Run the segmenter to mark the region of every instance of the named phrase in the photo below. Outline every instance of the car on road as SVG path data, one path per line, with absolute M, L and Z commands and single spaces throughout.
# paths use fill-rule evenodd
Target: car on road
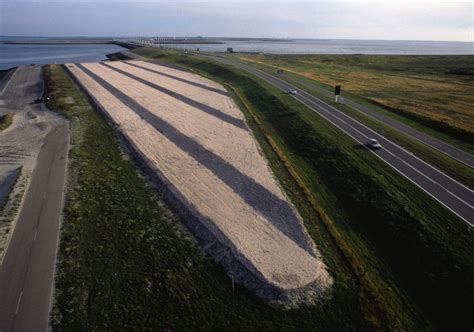
M 378 149 L 382 148 L 382 147 L 378 141 L 376 139 L 372 138 L 368 140 L 367 145 L 370 148 L 376 150 L 374 149 Z
M 288 92 L 289 94 L 293 94 L 294 95 L 298 93 L 297 90 L 293 89 L 289 89 Z

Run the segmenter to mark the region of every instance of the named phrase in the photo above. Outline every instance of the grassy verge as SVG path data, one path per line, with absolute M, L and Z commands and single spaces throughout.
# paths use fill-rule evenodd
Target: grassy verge
M 266 304 L 238 286 L 232 293 L 231 281 L 220 268 L 202 253 L 184 233 L 175 227 L 179 222 L 178 217 L 161 202 L 155 191 L 137 171 L 136 166 L 119 144 L 116 133 L 91 106 L 86 97 L 59 66 L 47 66 L 45 70 L 46 94 L 51 97 L 48 106 L 70 119 L 72 129 L 69 174 L 56 284 L 56 301 L 52 316 L 53 325 L 56 330 L 158 329 L 185 330 L 343 330 L 349 327 L 364 329 L 373 327 L 364 309 L 359 292 L 359 285 L 335 245 L 329 240 L 330 236 L 320 224 L 310 205 L 305 202 L 301 193 L 275 157 L 273 165 L 279 170 L 284 185 L 295 202 L 309 226 L 309 230 L 323 253 L 335 282 L 331 299 L 316 306 L 287 310 Z
M 9 127 L 12 123 L 13 122 L 14 114 L 13 112 L 9 112 L 2 115 L 0 115 L 0 131 L 5 129 Z
M 382 113 L 474 154 L 474 139 L 471 104 L 472 100 L 473 82 L 469 73 L 474 67 L 474 57 L 470 56 L 319 56 L 280 56 L 240 55 L 241 59 L 250 61 L 274 73 L 277 68 L 284 68 L 286 73 L 285 78 L 308 87 L 323 88 L 333 92 L 334 84 L 342 84 L 345 95 Z
M 474 264 L 469 254 L 474 242 L 467 226 L 397 173 L 317 115 L 269 85 L 238 70 L 218 64 L 189 57 L 177 52 L 165 54 L 153 49 L 149 55 L 158 54 L 162 61 L 168 61 L 232 86 L 254 111 L 259 122 L 258 126 L 273 142 L 323 211 L 327 214 L 341 238 L 348 246 L 340 247 L 356 271 L 358 263 L 370 282 L 369 288 L 380 300 L 382 309 L 389 319 L 403 325 L 397 327 L 412 329 L 429 328 L 430 324 L 442 328 L 451 328 L 454 324 L 468 328 L 471 324 L 468 311 L 472 304 Z M 147 55 L 147 49 L 141 49 L 140 54 Z

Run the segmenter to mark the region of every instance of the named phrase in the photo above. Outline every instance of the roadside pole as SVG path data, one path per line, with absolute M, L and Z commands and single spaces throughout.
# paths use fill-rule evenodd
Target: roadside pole
M 335 96 L 335 100 L 337 104 L 340 100 L 341 87 L 340 85 L 336 85 L 335 88 L 335 93 L 334 91 Z

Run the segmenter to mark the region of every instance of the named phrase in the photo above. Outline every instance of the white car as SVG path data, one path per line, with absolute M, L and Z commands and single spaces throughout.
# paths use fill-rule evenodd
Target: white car
M 297 90 L 293 89 L 289 89 L 291 90 L 288 90 L 288 93 L 293 95 L 297 94 Z
M 369 148 L 374 149 L 378 149 L 382 148 L 382 147 L 379 142 L 375 139 L 372 138 L 368 140 L 367 145 Z

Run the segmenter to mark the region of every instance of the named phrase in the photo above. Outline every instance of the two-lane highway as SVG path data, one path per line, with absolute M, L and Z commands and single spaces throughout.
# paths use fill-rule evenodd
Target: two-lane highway
M 424 191 L 470 225 L 474 225 L 474 191 L 450 177 L 436 168 L 430 165 L 403 148 L 344 113 L 306 92 L 299 90 L 297 94 L 291 95 L 296 99 L 340 129 L 356 141 L 364 146 L 369 138 L 376 138 L 384 148 L 377 150 L 369 150 L 374 154 Z M 287 82 L 266 73 L 251 66 L 227 58 L 201 55 L 220 62 L 236 66 L 264 80 L 285 92 L 297 88 Z

